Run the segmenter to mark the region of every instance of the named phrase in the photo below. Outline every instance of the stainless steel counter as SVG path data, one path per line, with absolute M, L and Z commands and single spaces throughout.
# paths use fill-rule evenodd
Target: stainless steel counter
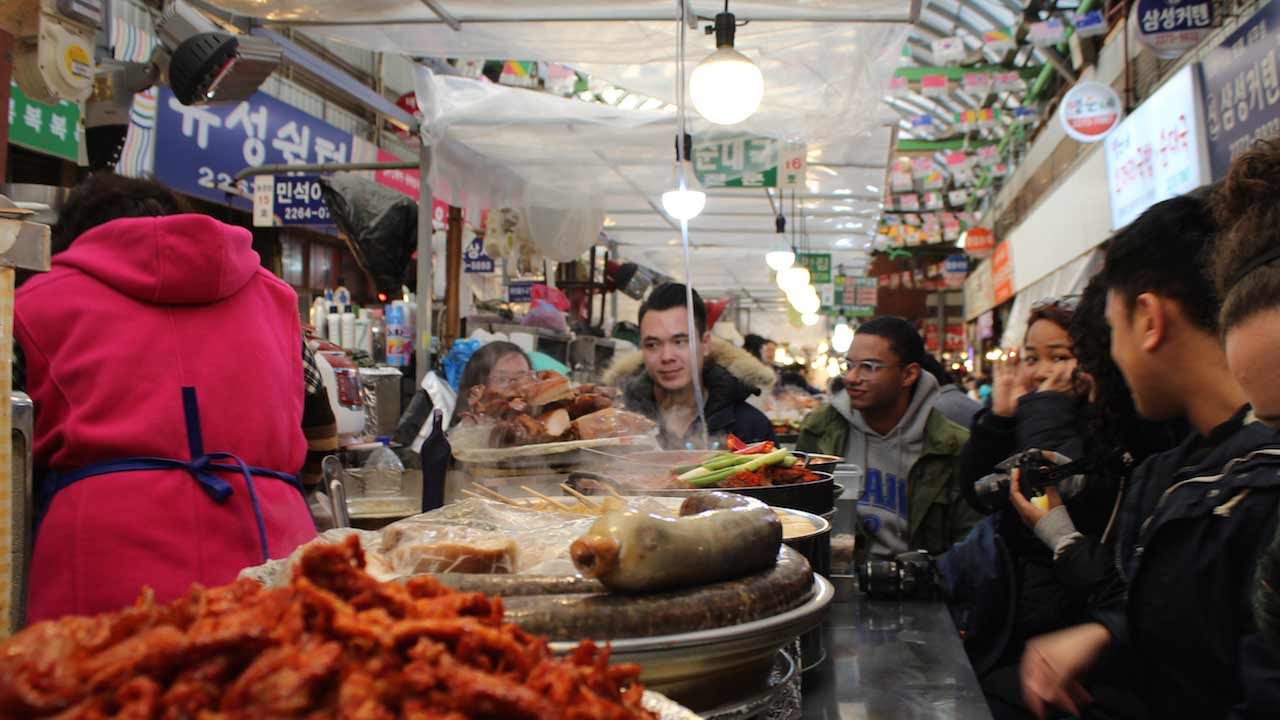
M 803 720 L 990 720 L 991 715 L 945 605 L 935 602 L 893 602 L 869 600 L 856 594 L 849 601 L 831 604 L 824 628 L 828 660 L 805 675 L 803 689 Z

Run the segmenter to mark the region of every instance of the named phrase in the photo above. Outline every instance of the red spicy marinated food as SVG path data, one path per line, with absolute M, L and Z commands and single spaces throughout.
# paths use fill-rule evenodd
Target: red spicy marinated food
M 0 718 L 91 718 L 115 717 L 218 720 L 234 718 L 411 718 L 417 720 L 460 720 L 483 717 L 625 720 L 655 717 L 642 707 L 637 665 L 609 665 L 609 650 L 583 641 L 566 659 L 552 657 L 546 641 L 504 621 L 501 599 L 450 590 L 427 575 L 401 583 L 379 583 L 363 571 L 364 556 L 354 536 L 343 545 L 318 545 L 302 555 L 290 586 L 270 590 L 247 578 L 213 590 L 195 587 L 184 597 L 166 605 L 155 605 L 146 592 L 133 608 L 94 617 L 72 617 L 36 624 L 0 644 Z

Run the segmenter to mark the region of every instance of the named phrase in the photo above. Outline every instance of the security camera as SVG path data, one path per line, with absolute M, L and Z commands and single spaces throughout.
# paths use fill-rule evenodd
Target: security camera
M 250 97 L 281 63 L 282 50 L 272 42 L 253 36 L 230 32 L 216 24 L 191 5 L 181 0 L 169 3 L 156 27 L 162 45 L 153 57 L 153 62 L 164 70 L 173 93 L 180 102 L 187 105 L 241 101 Z

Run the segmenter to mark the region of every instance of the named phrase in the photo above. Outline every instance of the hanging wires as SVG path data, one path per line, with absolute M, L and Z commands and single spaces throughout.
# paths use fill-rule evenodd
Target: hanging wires
M 685 277 L 689 364 L 700 431 L 701 449 L 709 449 L 710 445 L 707 430 L 701 373 L 699 363 L 701 337 L 697 332 L 693 307 L 693 294 L 688 220 L 681 219 L 680 224 Z M 688 14 L 686 0 L 676 0 L 678 8 L 677 59 L 677 119 L 678 123 L 677 158 L 679 190 L 686 190 L 684 144 L 686 132 L 686 76 L 685 72 L 686 54 L 686 33 Z

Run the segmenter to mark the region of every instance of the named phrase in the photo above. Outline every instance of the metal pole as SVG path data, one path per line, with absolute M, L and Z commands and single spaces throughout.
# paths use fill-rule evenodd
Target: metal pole
M 398 161 L 394 162 L 362 162 L 340 163 L 284 164 L 272 164 L 249 167 L 244 168 L 233 176 L 233 183 L 252 176 L 308 172 L 366 171 L 375 170 L 412 169 L 420 168 L 420 161 Z
M 432 242 L 433 221 L 432 192 L 429 180 L 429 172 L 431 165 L 431 148 L 423 141 L 419 148 L 419 205 L 417 235 L 417 337 L 415 342 L 416 362 L 416 382 L 420 387 L 423 377 L 430 368 L 431 360 L 430 346 L 433 334 L 433 279 Z
M 460 336 L 460 292 L 462 253 L 462 236 L 463 224 L 461 208 L 450 205 L 448 213 L 446 260 L 445 328 L 442 334 L 442 347 L 449 345 Z

